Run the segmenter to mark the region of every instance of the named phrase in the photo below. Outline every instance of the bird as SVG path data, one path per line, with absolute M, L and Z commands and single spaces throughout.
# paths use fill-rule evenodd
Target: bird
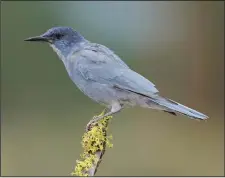
M 86 95 L 94 101 L 104 106 L 108 111 L 102 115 L 93 118 L 92 123 L 97 121 L 105 117 L 117 113 L 123 109 L 126 108 L 137 106 L 163 111 L 173 115 L 182 114 L 192 119 L 203 120 L 208 119 L 208 116 L 204 114 L 179 103 L 168 98 L 161 96 L 158 90 L 154 84 L 143 76 L 133 70 L 110 49 L 103 45 L 91 42 L 88 40 L 77 31 L 70 27 L 53 27 L 44 32 L 43 34 L 25 39 L 25 41 L 38 42 L 44 42 L 49 44 L 57 54 L 59 58 L 63 63 L 70 78 L 77 87 Z

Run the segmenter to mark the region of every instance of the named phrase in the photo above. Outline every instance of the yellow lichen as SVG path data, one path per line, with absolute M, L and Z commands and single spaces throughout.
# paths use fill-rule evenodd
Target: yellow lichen
M 111 116 L 107 116 L 92 125 L 90 130 L 83 135 L 81 144 L 84 150 L 84 151 L 81 155 L 81 160 L 77 160 L 77 164 L 74 170 L 71 174 L 73 176 L 88 176 L 88 175 L 87 171 L 95 164 L 99 161 L 97 157 L 96 156 L 96 152 L 98 151 L 102 151 L 105 149 L 105 145 L 112 149 L 113 145 L 110 141 L 112 139 L 112 135 L 108 136 L 106 136 L 106 132 L 108 128 L 108 121 L 113 117 Z M 105 111 L 104 111 L 98 116 L 100 116 L 104 115 Z

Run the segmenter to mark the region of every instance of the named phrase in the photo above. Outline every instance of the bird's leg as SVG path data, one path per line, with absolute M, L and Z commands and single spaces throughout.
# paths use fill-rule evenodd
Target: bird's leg
M 87 131 L 89 131 L 91 126 L 93 123 L 97 123 L 97 122 L 105 117 L 109 116 L 118 112 L 122 109 L 122 106 L 118 103 L 114 103 L 116 104 L 113 104 L 110 111 L 103 115 L 95 116 L 92 120 L 91 119 L 87 125 L 86 130 Z M 102 112 L 104 113 L 106 109 Z

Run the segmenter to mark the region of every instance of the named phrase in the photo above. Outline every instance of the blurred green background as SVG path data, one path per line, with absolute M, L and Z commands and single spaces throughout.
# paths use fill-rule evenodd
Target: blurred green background
M 127 109 L 116 115 L 110 125 L 110 131 L 113 135 L 113 149 L 108 149 L 97 172 L 97 176 L 222 176 L 224 172 L 224 2 L 219 2 L 2 2 L 1 7 L 1 138 L 1 168 L 3 176 L 65 176 L 70 175 L 82 150 L 80 143 L 86 125 L 91 117 L 101 112 L 103 107 L 95 103 L 79 91 L 69 78 L 62 63 L 49 46 L 45 44 L 23 42 L 25 38 L 41 34 L 53 26 L 71 26 L 85 36 L 88 40 L 105 45 L 116 52 L 130 67 L 155 83 L 161 94 L 206 114 L 211 118 L 206 122 L 198 122 L 182 116 L 175 117 L 166 113 L 140 108 Z

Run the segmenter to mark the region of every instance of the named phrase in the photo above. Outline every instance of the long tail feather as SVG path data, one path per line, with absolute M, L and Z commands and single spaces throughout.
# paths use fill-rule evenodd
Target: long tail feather
M 155 102 L 159 105 L 162 106 L 168 110 L 165 111 L 172 113 L 177 113 L 188 116 L 189 117 L 193 119 L 199 119 L 204 120 L 208 118 L 208 116 L 204 115 L 204 114 L 197 111 L 181 104 L 174 101 L 173 100 L 161 97 L 157 97 L 159 98 L 150 99 Z

